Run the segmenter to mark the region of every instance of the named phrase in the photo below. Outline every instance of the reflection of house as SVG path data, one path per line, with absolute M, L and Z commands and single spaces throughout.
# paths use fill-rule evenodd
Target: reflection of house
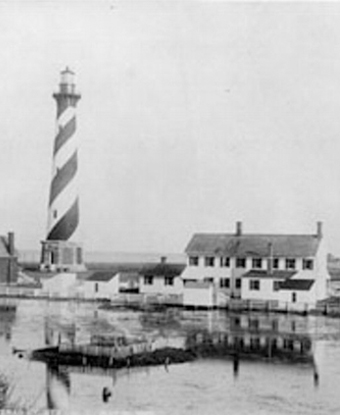
M 272 300 L 278 302 L 290 303 L 294 305 L 315 304 L 317 300 L 325 298 L 327 294 L 327 287 L 329 276 L 327 269 L 327 253 L 322 236 L 321 223 L 318 223 L 317 233 L 313 235 L 280 235 L 242 234 L 242 224 L 238 222 L 235 234 L 195 234 L 186 248 L 187 258 L 187 267 L 182 276 L 184 281 L 184 303 L 186 303 L 186 288 L 192 290 L 193 285 L 204 282 L 213 287 L 210 301 L 215 301 L 215 305 L 219 305 L 231 297 L 238 297 L 249 300 Z
M 186 347 L 198 354 L 202 354 L 205 356 L 231 356 L 239 358 L 261 359 L 290 362 L 296 363 L 297 361 L 314 364 L 313 351 L 311 337 L 305 334 L 291 333 L 281 333 L 277 331 L 264 331 L 256 329 L 251 330 L 242 330 L 226 332 L 216 332 L 210 333 L 203 330 L 194 331 L 187 336 L 186 343 Z
M 14 235 L 11 231 L 9 234 L 8 232 L 8 237 L 4 236 L 0 236 L 0 284 L 6 284 L 15 283 L 17 282 L 18 272 L 17 254 L 16 253 L 14 243 Z
M 166 259 L 162 258 L 161 262 L 157 264 L 144 267 L 140 272 L 141 277 L 140 280 L 140 292 L 146 294 L 162 294 L 167 295 L 172 294 L 179 295 L 183 293 L 183 283 L 181 278 L 181 274 L 185 266 L 181 264 L 171 264 L 166 263 Z

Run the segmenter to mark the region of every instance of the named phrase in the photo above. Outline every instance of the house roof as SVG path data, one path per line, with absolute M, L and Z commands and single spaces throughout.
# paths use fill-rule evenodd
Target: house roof
M 172 277 L 179 276 L 185 268 L 185 264 L 179 264 L 163 263 L 159 263 L 155 265 L 148 265 L 142 268 L 139 273 L 142 275 L 163 276 L 174 276 Z
M 314 257 L 316 254 L 319 246 L 320 240 L 316 235 L 288 235 L 244 234 L 240 235 L 230 234 L 200 234 L 194 234 L 185 251 L 188 255 L 208 255 L 234 257 L 236 256 L 243 257 L 268 257 L 270 253 L 270 243 L 272 247 L 272 255 L 275 257 Z
M 294 276 L 297 272 L 297 271 L 276 270 L 273 270 L 271 274 L 266 270 L 251 270 L 243 275 L 242 274 L 242 278 L 255 278 L 276 279 L 289 279 Z
M 307 291 L 311 288 L 315 281 L 311 279 L 289 279 L 280 283 L 280 289 L 284 290 L 301 291 Z
M 139 282 L 139 278 L 140 278 L 139 274 L 135 272 L 122 272 L 120 273 L 119 274 L 119 281 L 122 282 Z
M 87 281 L 106 282 L 110 281 L 113 277 L 114 278 L 116 274 L 111 272 L 95 272 L 89 276 L 86 280 Z

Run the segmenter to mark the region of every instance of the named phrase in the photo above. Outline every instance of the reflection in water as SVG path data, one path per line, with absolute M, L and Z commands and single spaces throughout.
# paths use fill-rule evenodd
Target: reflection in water
M 103 402 L 107 403 L 109 400 L 112 394 L 112 393 L 108 387 L 104 387 L 102 393 L 102 398 Z
M 56 366 L 57 367 L 46 365 L 46 384 L 47 406 L 48 409 L 67 409 L 69 406 L 69 397 L 71 389 L 70 377 L 68 369 Z
M 235 353 L 233 360 L 233 369 L 234 377 L 237 378 L 239 371 L 239 357 L 237 353 Z
M 7 342 L 10 342 L 12 335 L 12 327 L 15 321 L 16 317 L 16 306 L 12 304 L 9 302 L 5 302 L 5 303 L 0 305 L 0 336 L 4 336 L 4 337 Z
M 327 376 L 330 365 L 323 364 L 316 352 L 315 357 L 319 365 L 314 364 L 312 340 L 316 338 L 314 317 L 303 318 L 298 316 L 266 314 L 230 314 L 220 311 L 193 311 L 182 310 L 148 313 L 117 309 L 113 312 L 102 310 L 95 311 L 96 304 L 74 305 L 72 309 L 67 305 L 25 302 L 18 302 L 18 310 L 13 319 L 14 329 L 8 324 L 11 345 L 7 345 L 5 339 L 6 334 L 2 319 L 0 325 L 0 342 L 5 358 L 16 359 L 16 367 L 21 368 L 23 375 L 17 379 L 28 379 L 30 384 L 36 383 L 35 387 L 24 385 L 34 397 L 41 393 L 41 406 L 50 409 L 87 409 L 94 405 L 102 406 L 102 410 L 152 410 L 171 406 L 171 400 L 176 396 L 175 410 L 188 403 L 200 413 L 205 409 L 202 395 L 210 396 L 207 400 L 213 404 L 213 413 L 220 413 L 218 403 L 222 401 L 226 408 L 232 399 L 236 406 L 241 399 L 237 398 L 239 391 L 250 391 L 254 396 L 248 396 L 249 405 L 246 409 L 252 410 L 255 400 L 258 411 L 266 412 L 260 405 L 266 405 L 271 400 L 263 400 L 264 392 L 277 394 L 284 404 L 286 396 L 295 396 L 294 409 L 303 400 L 291 387 L 299 387 L 309 394 L 308 385 L 315 394 L 324 396 L 327 385 Z M 72 366 L 66 361 L 44 366 L 40 363 L 26 361 L 10 354 L 12 346 L 22 350 L 35 350 L 45 346 L 56 347 L 60 344 L 62 350 L 71 350 L 74 345 L 87 345 L 95 341 L 107 348 L 106 339 L 117 338 L 117 347 L 126 346 L 137 337 L 152 341 L 154 348 L 183 347 L 194 351 L 197 361 L 181 365 L 175 365 L 173 360 L 161 360 L 159 368 L 130 366 L 126 355 L 126 363 L 121 369 L 96 366 L 96 359 L 88 359 L 86 365 Z M 222 388 L 215 386 L 223 383 L 232 389 L 230 394 L 220 393 Z M 253 386 L 254 374 L 261 377 L 261 387 Z M 331 322 L 333 332 L 337 335 L 338 326 Z M 284 365 L 272 365 L 273 361 L 289 363 Z M 324 321 L 320 317 L 318 337 Z M 143 396 L 147 386 L 149 396 Z M 42 371 L 46 376 L 35 376 Z
M 204 329 L 200 329 L 196 326 L 186 328 L 185 342 L 183 344 L 186 350 L 193 352 L 196 358 L 215 359 L 231 359 L 234 378 L 238 379 L 240 372 L 240 366 L 243 359 L 247 360 L 267 362 L 303 363 L 309 365 L 313 370 L 314 385 L 319 386 L 319 375 L 313 358 L 312 343 L 311 337 L 307 334 L 297 333 L 295 325 L 290 324 L 285 326 L 286 331 L 280 331 L 280 325 L 277 318 L 266 319 L 262 321 L 253 317 L 236 316 L 230 319 L 229 329 L 217 330 L 210 324 Z M 101 341 L 98 345 L 98 335 L 94 336 L 97 342 L 95 348 L 84 349 L 82 364 L 66 365 L 64 360 L 63 366 L 47 365 L 46 384 L 48 409 L 67 409 L 71 390 L 70 373 L 75 372 L 87 375 L 92 373 L 112 377 L 112 387 L 117 385 L 117 372 L 122 371 L 129 376 L 131 360 L 129 356 L 125 356 L 126 363 L 122 369 L 109 368 L 103 363 L 103 359 L 107 354 L 110 347 L 119 353 L 119 346 L 126 348 L 126 344 L 132 340 L 122 338 L 121 334 L 116 339 L 119 344 L 110 345 L 113 337 L 100 337 Z M 112 389 L 105 385 L 102 390 L 102 402 L 108 403 L 112 395 Z M 51 331 L 47 324 L 45 330 L 46 345 L 54 344 L 51 338 Z M 163 362 L 165 371 L 169 373 L 169 365 L 173 363 L 167 356 Z M 63 348 L 59 349 L 71 352 L 73 343 L 67 349 Z M 164 349 L 164 343 L 160 342 L 160 348 Z M 90 350 L 90 355 L 86 355 L 86 350 Z

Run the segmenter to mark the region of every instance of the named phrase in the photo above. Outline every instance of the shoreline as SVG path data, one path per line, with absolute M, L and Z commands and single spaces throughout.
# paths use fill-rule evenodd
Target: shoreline
M 41 295 L 15 294 L 6 294 L 0 293 L 0 299 L 27 300 L 32 300 L 52 302 L 63 302 L 86 303 L 91 303 L 98 304 L 98 309 L 109 311 L 121 310 L 159 312 L 163 312 L 169 309 L 177 309 L 193 311 L 225 311 L 226 313 L 247 314 L 256 314 L 260 313 L 271 314 L 269 313 L 277 314 L 298 315 L 306 317 L 309 316 L 325 316 L 333 318 L 340 318 L 340 297 L 336 309 L 331 303 L 331 298 L 326 300 L 322 306 L 307 310 L 303 310 L 284 308 L 268 307 L 264 300 L 262 307 L 257 304 L 252 305 L 248 300 L 242 300 L 235 303 L 231 302 L 223 306 L 199 306 L 185 305 L 177 303 L 149 303 L 127 302 L 122 301 L 112 302 L 108 299 L 73 297 L 62 297 Z

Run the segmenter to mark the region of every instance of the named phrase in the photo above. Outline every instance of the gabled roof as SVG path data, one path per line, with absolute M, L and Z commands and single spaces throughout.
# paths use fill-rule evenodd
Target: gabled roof
M 208 255 L 232 257 L 238 256 L 241 257 L 268 257 L 270 253 L 270 244 L 272 247 L 272 255 L 275 257 L 315 257 L 319 246 L 320 240 L 316 235 L 280 235 L 250 234 L 234 235 L 236 234 L 194 234 L 185 251 L 188 255 Z
M 111 272 L 96 272 L 92 274 L 84 281 L 106 282 L 107 282 L 114 278 L 116 274 Z
M 164 276 L 173 276 L 171 277 L 179 276 L 185 268 L 185 264 L 158 263 L 160 264 L 153 265 L 149 265 L 142 268 L 140 272 L 141 275 Z
M 255 278 L 276 279 L 288 279 L 292 277 L 298 272 L 296 271 L 277 270 L 273 270 L 270 274 L 268 271 L 264 270 L 251 270 L 243 275 L 242 274 L 242 278 Z
M 301 291 L 307 291 L 311 288 L 315 281 L 310 279 L 289 279 L 279 284 L 281 285 L 280 286 L 280 290 L 284 290 Z

